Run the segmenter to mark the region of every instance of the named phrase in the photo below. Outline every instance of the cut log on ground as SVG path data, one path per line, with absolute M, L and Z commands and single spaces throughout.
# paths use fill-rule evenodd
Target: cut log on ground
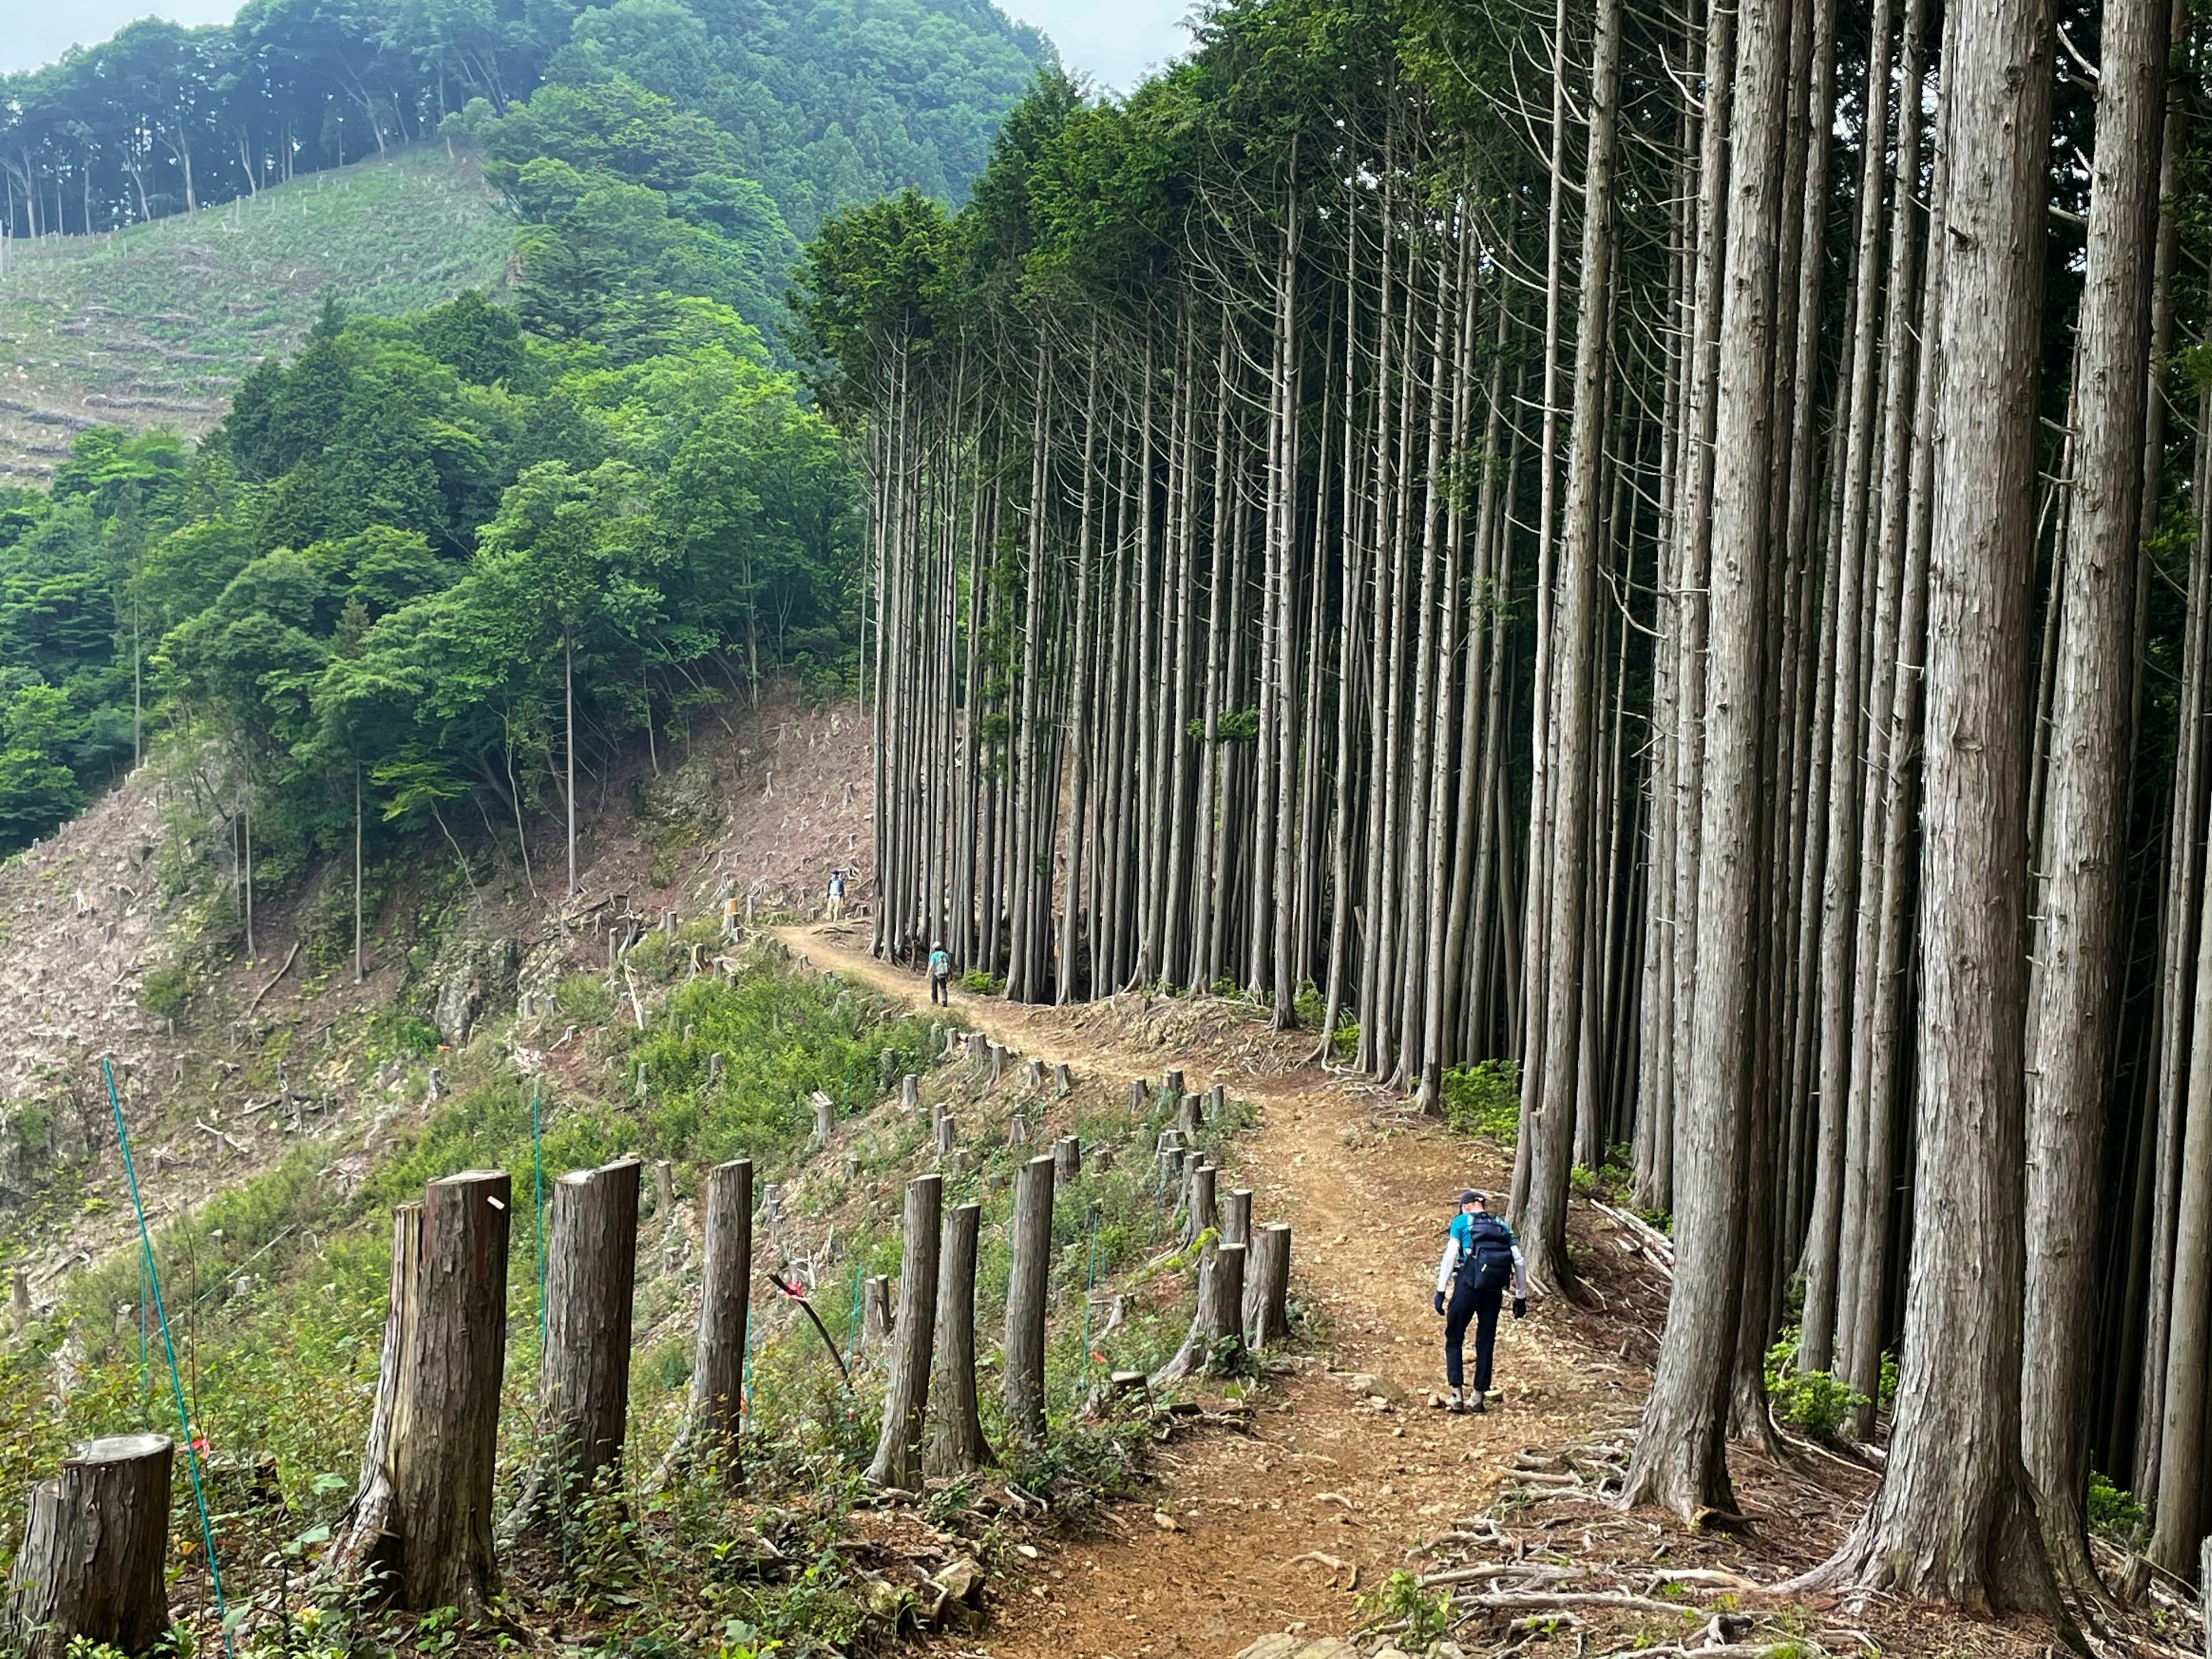
M 923 1458 L 924 1474 L 933 1478 L 968 1474 L 992 1459 L 980 1420 L 975 1375 L 975 1297 L 981 1206 L 971 1202 L 954 1208 L 944 1219 L 933 1341 L 933 1372 L 928 1414 L 930 1428 Z
M 939 1261 L 942 1177 L 930 1173 L 908 1182 L 906 1190 L 903 1246 L 896 1329 L 878 1446 L 866 1477 L 877 1486 L 918 1489 L 921 1478 L 921 1454 L 931 1371 Z
M 164 1435 L 143 1434 L 100 1438 L 80 1444 L 64 1462 L 58 1477 L 33 1487 L 25 1531 L 10 1578 L 6 1626 L 10 1646 L 28 1659 L 62 1659 L 77 1638 L 133 1655 L 151 1650 L 169 1627 L 164 1571 L 173 1463 L 174 1443 Z
M 469 1171 L 428 1183 L 423 1201 L 395 1211 L 391 1304 L 359 1489 L 341 1525 L 328 1570 L 349 1584 L 374 1577 L 371 1595 L 416 1612 L 453 1607 L 465 1621 L 483 1617 L 498 1591 L 491 1510 L 505 1341 L 511 1189 L 504 1171 Z

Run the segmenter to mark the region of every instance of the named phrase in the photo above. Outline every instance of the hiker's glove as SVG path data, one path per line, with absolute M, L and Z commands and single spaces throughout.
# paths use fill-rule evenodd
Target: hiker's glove
M 1513 1316 L 1516 1320 L 1520 1320 L 1525 1317 L 1527 1310 L 1527 1304 L 1525 1297 L 1516 1297 L 1513 1304 Z
M 1441 1317 L 1445 1312 L 1445 1295 L 1441 1290 L 1434 1293 L 1433 1303 L 1436 1314 Z

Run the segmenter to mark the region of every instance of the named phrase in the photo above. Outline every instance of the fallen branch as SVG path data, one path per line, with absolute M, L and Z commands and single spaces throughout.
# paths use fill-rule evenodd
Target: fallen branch
M 300 940 L 295 938 L 278 972 L 257 992 L 247 1006 L 246 1014 L 252 1013 L 270 990 L 285 976 L 297 956 L 300 947 Z

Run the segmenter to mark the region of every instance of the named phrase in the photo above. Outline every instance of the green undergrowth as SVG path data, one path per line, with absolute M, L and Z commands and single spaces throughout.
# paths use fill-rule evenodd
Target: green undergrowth
M 1491 1059 L 1445 1072 L 1442 1082 L 1442 1101 L 1446 1121 L 1456 1132 L 1492 1140 L 1507 1149 L 1516 1146 L 1518 1128 L 1520 1066 L 1512 1060 Z
M 500 1486 L 502 1506 L 532 1461 L 540 1316 L 532 1175 L 532 1089 L 544 1178 L 628 1154 L 667 1162 L 678 1202 L 694 1199 L 711 1164 L 744 1154 L 779 1192 L 782 1226 L 756 1225 L 754 1356 L 743 1492 L 699 1469 L 661 1486 L 652 1478 L 681 1424 L 696 1313 L 697 1241 L 658 1208 L 649 1176 L 640 1238 L 629 1449 L 622 1485 L 566 1498 L 550 1533 L 507 1560 L 506 1616 L 524 1629 L 554 1620 L 572 1648 L 645 1654 L 848 1651 L 891 1636 L 897 1619 L 875 1607 L 852 1515 L 878 1426 L 884 1355 L 860 1352 L 854 1328 L 860 1276 L 898 1272 L 903 1182 L 938 1164 L 929 1109 L 951 1112 L 959 1144 L 941 1166 L 946 1206 L 979 1203 L 978 1396 L 999 1467 L 931 1492 L 925 1514 L 998 1571 L 1015 1534 L 985 1487 L 1006 1481 L 1070 1524 L 1136 1484 L 1152 1426 L 1146 1415 L 1095 1409 L 1094 1393 L 1112 1369 L 1152 1370 L 1176 1348 L 1191 1318 L 1195 1257 L 1152 1154 L 1173 1107 L 1156 1092 L 1132 1114 L 1117 1080 L 1093 1079 L 1066 1101 L 1024 1096 L 1018 1071 L 986 1092 L 961 1064 L 931 1067 L 942 1029 L 891 1012 L 867 989 L 796 970 L 774 945 L 747 951 L 734 980 L 689 973 L 708 924 L 635 946 L 619 976 L 571 975 L 548 1017 L 442 1056 L 453 1094 L 369 1155 L 356 1127 L 297 1147 L 277 1166 L 155 1228 L 162 1298 L 193 1434 L 207 1453 L 218 1554 L 243 1650 L 301 1656 L 444 1651 L 496 1639 L 443 1621 L 362 1613 L 303 1585 L 356 1482 L 386 1311 L 392 1207 L 459 1170 L 503 1167 L 514 1179 Z M 161 1338 L 133 1250 L 78 1273 L 58 1308 L 0 1358 L 0 1514 L 20 1513 L 28 1485 L 52 1474 L 70 1443 L 107 1432 L 177 1427 Z M 1002 1419 L 998 1358 L 1008 1270 L 1006 1230 L 1016 1168 L 1069 1132 L 1085 1142 L 1085 1170 L 1055 1202 L 1046 1377 L 1050 1432 L 1040 1449 L 1018 1447 Z M 575 1019 L 591 980 L 605 994 L 606 1024 L 578 1037 L 567 1084 L 533 1083 L 513 1065 L 514 1048 L 543 1048 Z M 172 1607 L 208 1636 L 198 1520 L 181 1480 L 173 1534 L 183 1566 Z M 810 1326 L 766 1282 L 771 1269 L 805 1286 L 853 1376 L 848 1385 Z M 1254 1116 L 1235 1100 L 1206 1131 L 1232 1188 L 1235 1136 Z M 837 1106 L 837 1137 L 825 1152 L 811 1142 L 817 1091 Z M 377 1023 L 380 1049 L 417 1058 L 397 1016 Z M 897 1078 L 921 1073 L 924 1111 L 900 1110 Z M 1255 1386 L 1249 1362 L 1206 1385 L 1232 1395 Z M 256 1466 L 271 1471 L 281 1501 L 256 1490 Z M 1027 1144 L 1009 1144 L 1017 1110 L 1031 1127 Z

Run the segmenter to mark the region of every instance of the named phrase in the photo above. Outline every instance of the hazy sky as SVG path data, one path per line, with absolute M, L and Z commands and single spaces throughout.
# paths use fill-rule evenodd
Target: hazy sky
M 1127 91 L 1147 70 L 1188 48 L 1188 37 L 1181 26 L 1190 0 L 999 0 L 1010 15 L 1042 28 L 1059 47 L 1064 63 L 1113 91 Z M 0 0 L 0 71 L 19 70 L 51 61 L 72 44 L 102 40 L 131 19 L 153 13 L 191 24 L 222 21 L 236 12 L 236 0 Z

